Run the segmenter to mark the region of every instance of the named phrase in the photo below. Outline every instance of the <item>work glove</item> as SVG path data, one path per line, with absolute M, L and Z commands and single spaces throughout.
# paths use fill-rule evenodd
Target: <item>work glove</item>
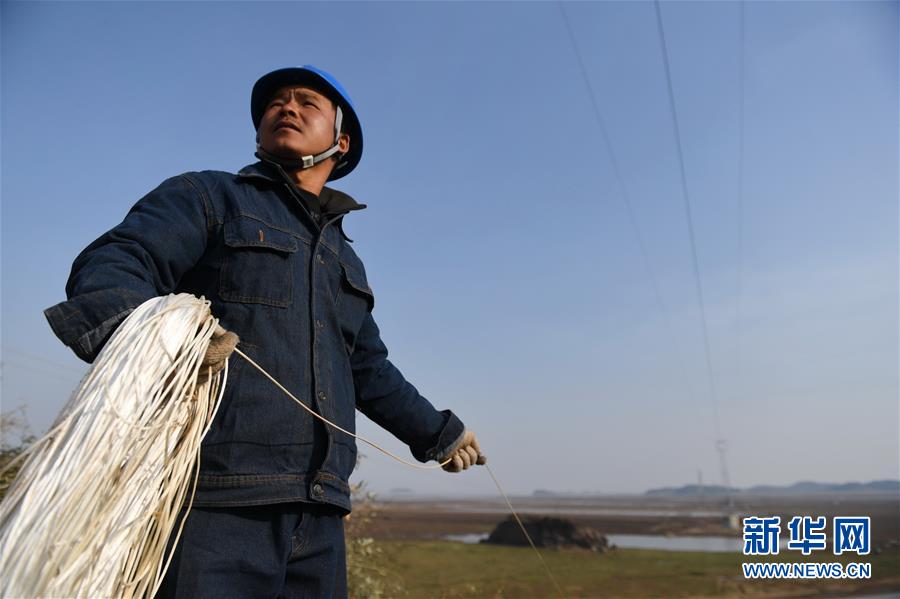
M 449 451 L 446 455 L 448 456 L 452 455 L 452 460 L 442 466 L 442 469 L 448 472 L 459 472 L 466 469 L 474 464 L 481 465 L 486 464 L 486 457 L 482 454 L 474 432 L 466 428 L 461 439 Z M 448 458 L 445 457 L 441 462 Z
M 210 340 L 207 351 L 201 363 L 197 381 L 198 385 L 206 382 L 213 376 L 223 369 L 228 358 L 234 350 L 239 341 L 239 337 L 234 333 L 226 330 L 218 324 Z

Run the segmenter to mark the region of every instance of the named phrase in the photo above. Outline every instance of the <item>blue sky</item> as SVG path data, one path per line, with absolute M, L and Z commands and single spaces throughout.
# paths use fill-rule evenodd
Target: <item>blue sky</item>
M 720 481 L 712 409 L 717 408 L 732 484 L 867 480 L 898 477 L 898 4 L 894 2 L 748 2 L 744 7 L 744 44 L 740 44 L 740 3 L 663 2 L 661 6 L 702 288 L 711 370 L 707 361 L 662 50 L 652 2 L 577 2 L 564 7 L 613 152 L 607 150 L 559 3 L 3 2 L 2 7 L 2 410 L 25 406 L 34 432 L 44 432 L 86 369 L 53 335 L 40 311 L 64 299 L 64 285 L 74 256 L 94 238 L 120 221 L 133 203 L 167 177 L 190 170 L 236 170 L 255 160 L 248 98 L 255 79 L 276 67 L 310 63 L 334 72 L 355 99 L 367 145 L 359 169 L 336 185 L 370 207 L 344 219 L 376 294 L 375 314 L 394 363 L 438 409 L 452 408 L 477 434 L 498 478 L 509 492 L 556 491 L 639 492 L 651 487 Z M 411 470 L 360 444 L 366 459 L 354 476 L 381 493 L 400 486 L 430 493 L 494 494 L 493 482 L 479 469 L 458 475 Z M 359 415 L 358 431 L 408 457 L 405 446 Z

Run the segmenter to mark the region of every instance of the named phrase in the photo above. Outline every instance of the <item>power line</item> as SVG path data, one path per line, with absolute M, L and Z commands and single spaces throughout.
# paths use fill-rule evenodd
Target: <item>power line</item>
M 681 182 L 690 242 L 695 283 L 700 311 L 705 360 L 709 386 L 715 436 L 715 447 L 719 456 L 723 482 L 726 487 L 730 486 L 726 457 L 726 443 L 721 434 L 718 412 L 716 387 L 712 365 L 707 323 L 693 223 L 690 196 L 688 189 L 681 138 L 674 98 L 674 94 L 659 0 L 655 0 L 655 8 L 666 76 L 669 103 L 678 153 Z M 655 298 L 666 323 L 673 346 L 678 347 L 672 334 L 671 323 L 650 263 L 646 248 L 614 150 L 610 141 L 603 118 L 569 19 L 562 2 L 557 2 L 585 84 L 595 117 L 599 125 L 603 141 L 609 155 L 612 167 L 628 217 L 640 249 L 643 261 L 649 277 Z M 742 196 L 743 184 L 743 88 L 741 88 L 741 130 L 740 135 L 741 143 L 739 187 Z M 743 5 L 741 19 L 741 51 L 743 52 Z M 679 352 L 675 352 L 684 376 L 684 366 Z M 739 229 L 742 208 L 739 204 Z M 743 68 L 743 53 L 740 61 Z M 739 283 L 741 275 L 739 270 Z
M 9 367 L 16 369 L 30 369 L 38 372 L 43 376 L 49 376 L 68 383 L 77 382 L 78 378 L 74 375 L 37 363 L 31 363 L 24 361 L 19 362 L 19 359 L 14 357 L 11 362 L 10 357 L 4 357 L 0 362 L 0 374 L 4 379 L 8 375 Z
M 663 60 L 666 77 L 669 104 L 676 142 L 682 189 L 690 242 L 694 276 L 700 311 L 704 346 L 713 416 L 714 428 L 716 436 L 716 448 L 719 454 L 723 477 L 723 482 L 727 488 L 729 484 L 725 455 L 726 445 L 720 431 L 715 383 L 712 366 L 708 335 L 707 323 L 694 230 L 690 198 L 687 184 L 682 145 L 675 103 L 666 41 L 659 0 L 655 0 L 654 4 L 660 42 L 663 53 Z
M 82 376 L 88 371 L 86 364 L 84 369 L 82 369 L 46 358 L 40 355 L 34 354 L 11 347 L 6 346 L 2 351 L 4 353 L 11 353 L 35 361 L 40 362 L 55 369 L 64 370 Z
M 739 4 L 739 56 L 738 60 L 739 82 L 738 101 L 739 99 L 738 164 L 737 206 L 737 274 L 735 331 L 736 363 L 736 384 L 739 390 L 742 386 L 742 362 L 741 343 L 743 268 L 743 229 L 744 173 L 745 89 L 745 1 L 741 0 Z
M 738 95 L 739 105 L 738 182 L 737 209 L 737 262 L 738 274 L 737 297 L 738 317 L 736 322 L 740 323 L 741 310 L 743 246 L 743 206 L 744 184 L 744 144 L 745 122 L 745 1 L 741 0 L 739 4 L 739 91 Z
M 563 19 L 569 39 L 572 45 L 581 74 L 586 87 L 591 105 L 600 130 L 603 141 L 611 162 L 612 168 L 629 221 L 639 247 L 645 269 L 647 273 L 657 305 L 663 317 L 670 340 L 675 350 L 676 361 L 679 365 L 682 377 L 690 395 L 695 395 L 688 379 L 673 331 L 667 308 L 663 300 L 649 257 L 640 227 L 634 212 L 629 194 L 620 170 L 616 154 L 610 141 L 602 114 L 582 57 L 579 46 L 563 3 L 558 1 L 557 3 Z

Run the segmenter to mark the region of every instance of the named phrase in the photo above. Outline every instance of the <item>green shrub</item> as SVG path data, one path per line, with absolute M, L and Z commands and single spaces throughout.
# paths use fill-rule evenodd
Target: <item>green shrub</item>
M 347 579 L 349 596 L 354 599 L 383 599 L 407 596 L 398 572 L 390 567 L 390 557 L 386 552 L 384 546 L 368 535 L 370 524 L 380 516 L 375 504 L 375 494 L 367 490 L 365 480 L 351 485 L 352 513 L 345 517 L 345 533 L 347 556 Z M 358 453 L 357 468 L 363 455 Z
M 0 501 L 3 498 L 18 473 L 23 461 L 8 466 L 36 440 L 29 427 L 25 416 L 24 405 L 15 410 L 0 414 L 0 436 L 2 440 L 0 444 Z

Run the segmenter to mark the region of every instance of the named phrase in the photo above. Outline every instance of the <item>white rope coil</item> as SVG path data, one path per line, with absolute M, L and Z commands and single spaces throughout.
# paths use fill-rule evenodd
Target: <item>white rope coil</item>
M 210 315 L 209 302 L 186 293 L 151 299 L 135 309 L 114 333 L 49 432 L 6 468 L 25 459 L 0 508 L 0 597 L 153 597 L 161 583 L 191 504 L 197 480 L 200 445 L 215 416 L 227 378 L 227 368 L 198 386 L 198 371 L 218 321 Z M 441 467 L 452 460 L 431 466 L 415 465 L 315 414 L 240 350 L 235 350 L 291 398 L 324 422 L 373 446 L 402 463 L 424 469 Z M 558 591 L 564 594 L 489 467 L 488 471 Z
M 166 555 L 167 541 L 174 530 L 179 536 L 183 520 L 178 521 L 180 507 L 191 501 L 196 484 L 200 444 L 215 415 L 227 375 L 227 368 L 204 384 L 197 385 L 197 374 L 218 321 L 210 313 L 209 302 L 186 293 L 151 299 L 134 310 L 112 336 L 49 432 L 29 449 L 23 466 L 0 507 L 0 594 L 4 597 L 153 597 L 172 555 Z

